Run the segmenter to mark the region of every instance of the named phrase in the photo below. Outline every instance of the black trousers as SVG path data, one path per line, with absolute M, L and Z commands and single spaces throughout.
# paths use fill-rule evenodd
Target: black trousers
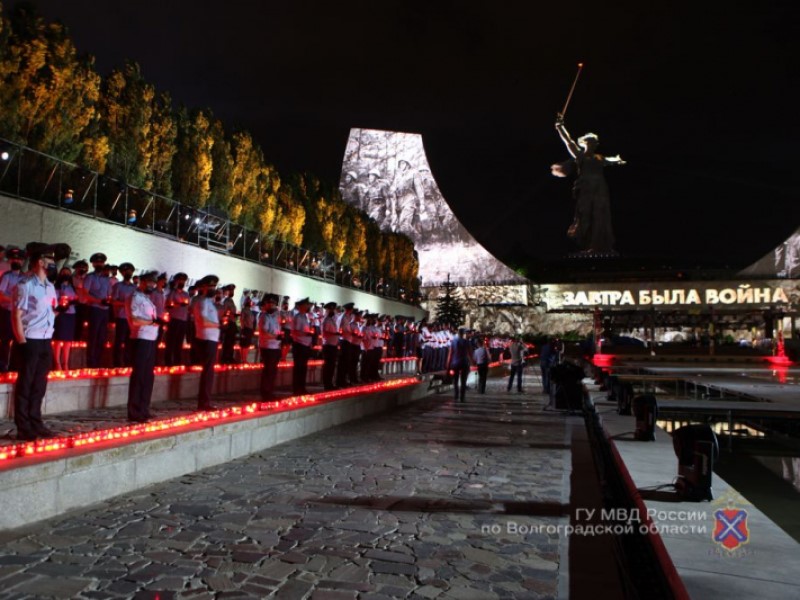
M 273 399 L 273 394 L 277 377 L 278 367 L 281 355 L 281 348 L 272 349 L 266 348 L 260 348 L 262 365 L 262 369 L 260 387 L 261 399 L 265 401 Z
M 222 364 L 232 364 L 235 362 L 234 351 L 234 346 L 238 336 L 238 329 L 235 324 L 229 324 L 222 330 L 222 348 L 220 362 Z
M 512 388 L 515 377 L 516 375 L 517 381 L 517 390 L 522 393 L 522 381 L 524 364 L 518 365 L 514 365 L 512 364 L 510 368 L 511 370 L 510 376 L 508 382 L 507 389 L 509 392 Z
M 351 353 L 351 344 L 343 339 L 340 342 L 340 350 L 338 358 L 336 377 L 336 385 L 339 387 L 346 387 L 348 384 L 349 364 Z
M 183 365 L 183 345 L 187 329 L 187 320 L 172 319 L 168 323 L 165 348 L 165 365 L 172 366 Z
M 372 379 L 376 381 L 380 380 L 381 360 L 383 357 L 383 347 L 378 347 L 380 348 L 375 348 L 371 351 L 372 355 L 371 363 L 372 373 Z
M 322 348 L 323 362 L 322 380 L 324 389 L 327 390 L 334 388 L 334 377 L 339 351 L 336 345 L 323 344 Z
M 359 343 L 350 344 L 350 353 L 348 361 L 348 371 L 347 375 L 351 386 L 359 383 L 358 374 L 359 362 L 362 353 Z
M 87 343 L 86 364 L 88 368 L 100 368 L 106 341 L 108 337 L 109 310 L 92 307 L 89 308 L 89 322 Z
M 311 347 L 295 342 L 293 342 L 292 346 L 293 360 L 293 371 L 292 388 L 294 394 L 306 394 L 307 365 L 311 354 Z
M 549 366 L 545 367 L 541 367 L 541 375 L 544 393 L 550 394 L 550 367 Z
M 0 308 L 0 373 L 10 370 L 11 356 L 11 346 L 14 338 L 11 320 L 11 311 L 4 308 Z
M 466 386 L 467 380 L 470 370 L 468 362 L 466 365 L 452 366 L 450 367 L 453 372 L 453 378 L 454 400 L 463 402 L 465 400 Z
M 484 394 L 486 390 L 488 371 L 489 366 L 488 363 L 483 363 L 485 364 L 478 365 L 478 389 L 479 393 Z
M 115 318 L 115 333 L 112 356 L 113 366 L 118 368 L 132 366 L 133 356 L 129 324 L 126 318 Z
M 133 361 L 128 393 L 127 413 L 130 420 L 144 420 L 150 417 L 150 406 L 154 382 L 154 370 L 156 357 L 157 341 L 134 339 L 129 340 L 133 348 Z
M 75 341 L 85 341 L 87 334 L 87 327 L 84 323 L 88 323 L 90 307 L 88 305 L 81 303 L 75 304 L 76 315 Z
M 24 344 L 15 344 L 15 350 L 18 354 L 20 368 L 15 390 L 14 408 L 14 417 L 18 435 L 23 436 L 30 436 L 38 433 L 45 429 L 41 414 L 41 405 L 46 392 L 47 384 L 47 376 L 50 370 L 52 362 L 52 348 L 50 339 L 30 339 Z
M 198 355 L 202 369 L 199 388 L 198 401 L 198 409 L 205 409 L 211 406 L 211 396 L 213 391 L 214 375 L 214 366 L 216 361 L 218 342 L 201 339 L 196 339 Z

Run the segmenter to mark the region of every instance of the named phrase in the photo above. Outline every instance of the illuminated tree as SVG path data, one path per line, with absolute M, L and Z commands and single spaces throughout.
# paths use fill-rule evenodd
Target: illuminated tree
M 33 12 L 30 5 L 20 4 L 13 11 L 8 20 L 3 19 L 0 35 L 0 134 L 11 139 L 72 162 L 80 155 L 82 145 L 81 134 L 94 119 L 100 91 L 100 78 L 94 71 L 92 57 L 79 59 L 65 27 L 58 23 L 46 23 Z
M 214 139 L 210 132 L 211 123 L 203 111 L 197 110 L 190 114 L 183 107 L 179 112 L 177 122 L 178 126 L 177 145 L 177 152 L 174 158 L 172 179 L 176 198 L 182 203 L 195 207 L 206 207 L 210 196 L 213 163 L 212 154 Z
M 442 285 L 446 293 L 437 300 L 436 307 L 436 320 L 452 327 L 457 327 L 463 324 L 465 320 L 465 311 L 462 302 L 453 294 L 457 286 L 449 281 L 449 274 L 447 282 Z
M 365 270 L 367 265 L 366 254 L 367 256 L 367 239 L 365 222 L 366 218 L 360 211 L 347 204 L 345 223 L 346 227 L 345 233 L 347 241 L 344 262 L 352 267 L 354 271 L 359 272 Z
M 88 128 L 95 133 L 85 132 L 83 143 L 79 159 L 79 163 L 92 170 L 101 173 L 105 172 L 107 164 L 107 157 L 110 151 L 110 147 L 108 137 L 97 133 L 98 129 L 96 125 Z
M 101 112 L 101 127 L 108 138 L 110 149 L 107 160 L 108 172 L 129 184 L 139 187 L 151 185 L 148 169 L 153 150 L 149 141 L 153 120 L 155 92 L 154 87 L 146 82 L 141 75 L 139 65 L 129 61 L 122 69 L 114 70 L 105 80 L 100 104 Z
M 162 93 L 154 100 L 152 108 L 152 117 L 150 133 L 146 139 L 146 157 L 145 188 L 166 196 L 172 196 L 172 171 L 177 150 L 176 142 L 178 131 L 177 121 L 173 113 L 172 101 L 168 94 Z
M 233 180 L 234 164 L 230 142 L 226 137 L 223 125 L 219 120 L 214 119 L 211 123 L 209 131 L 212 141 L 211 151 L 212 165 L 210 184 L 209 204 L 218 207 L 227 207 L 232 197 L 234 185 Z
M 266 198 L 269 188 L 269 174 L 261 148 L 256 145 L 248 132 L 238 132 L 233 135 L 232 142 L 233 167 L 232 174 L 232 192 L 226 209 L 231 219 L 238 220 L 240 216 L 246 213 L 245 208 L 254 209 L 259 200 Z

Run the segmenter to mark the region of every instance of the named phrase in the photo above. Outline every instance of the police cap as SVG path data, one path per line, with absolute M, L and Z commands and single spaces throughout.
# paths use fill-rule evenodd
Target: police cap
M 9 247 L 6 251 L 6 256 L 8 260 L 24 260 L 25 256 L 25 252 L 21 249 L 16 247 Z
M 219 282 L 219 278 L 215 275 L 206 275 L 197 282 L 197 285 L 207 286 L 210 285 L 216 286 Z
M 32 242 L 26 245 L 26 255 L 32 260 L 38 260 L 39 258 L 46 257 L 57 261 L 68 257 L 71 252 L 71 246 L 62 243 L 54 244 L 49 244 L 38 242 Z

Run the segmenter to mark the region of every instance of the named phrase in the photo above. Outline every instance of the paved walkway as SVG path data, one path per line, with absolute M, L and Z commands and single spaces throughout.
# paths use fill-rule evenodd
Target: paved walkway
M 545 396 L 505 392 L 505 381 L 491 380 L 487 396 L 469 392 L 466 404 L 454 404 L 448 394 L 422 401 L 394 413 L 342 426 L 275 447 L 257 455 L 145 489 L 27 529 L 0 533 L 0 598 L 288 598 L 322 600 L 451 599 L 552 598 L 565 591 L 566 552 L 559 534 L 536 531 L 536 527 L 569 523 L 570 427 L 562 414 L 543 411 Z

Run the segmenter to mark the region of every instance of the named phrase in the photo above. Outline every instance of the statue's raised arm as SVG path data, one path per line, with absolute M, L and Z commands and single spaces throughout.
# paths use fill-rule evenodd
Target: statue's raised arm
M 556 130 L 573 158 L 576 158 L 580 150 L 579 146 L 577 144 L 571 137 L 566 129 L 563 117 L 561 113 L 558 113 L 555 125 Z

